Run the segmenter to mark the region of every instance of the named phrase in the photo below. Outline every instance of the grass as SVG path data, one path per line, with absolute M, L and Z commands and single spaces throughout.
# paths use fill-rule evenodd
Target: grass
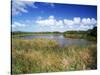
M 92 41 L 97 41 L 97 38 L 96 37 L 85 34 L 79 34 L 75 33 L 73 34 L 64 34 L 65 39 L 66 38 L 70 38 L 75 39 L 75 38 L 82 39 L 86 39 Z
M 64 37 L 69 38 L 83 38 L 85 36 L 82 34 L 64 34 Z
M 57 42 L 58 41 L 48 39 L 40 38 L 38 40 L 38 38 L 30 40 L 20 39 L 18 39 L 12 38 L 12 72 L 13 74 L 30 73 L 35 73 L 46 72 L 50 72 L 67 71 L 84 70 L 96 69 L 97 67 L 97 61 L 96 57 L 97 53 L 96 44 L 94 44 L 88 45 L 84 47 L 85 46 L 75 46 L 77 45 L 66 46 L 62 48 L 61 48 Z
M 11 32 L 12 36 L 13 37 L 17 37 L 26 36 L 39 35 L 49 35 L 54 34 L 58 35 L 63 33 L 60 32 Z

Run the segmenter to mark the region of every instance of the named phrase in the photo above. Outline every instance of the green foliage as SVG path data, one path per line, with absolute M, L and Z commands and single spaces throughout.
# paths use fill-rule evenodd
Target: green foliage
M 96 41 L 97 39 L 97 27 L 92 28 L 94 29 L 90 29 L 86 31 L 67 31 L 62 34 L 67 38 L 78 38 L 90 40 Z
M 87 31 L 88 33 L 88 35 L 95 37 L 97 37 L 97 27 L 94 27 L 94 28 Z
M 47 34 L 45 35 L 50 34 L 63 34 L 60 32 L 11 32 L 12 36 L 12 37 L 16 37 L 25 36 L 38 35 L 44 35 Z

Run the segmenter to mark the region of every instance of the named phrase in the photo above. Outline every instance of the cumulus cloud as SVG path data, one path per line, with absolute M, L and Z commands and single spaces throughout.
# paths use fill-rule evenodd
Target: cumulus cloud
M 33 4 L 35 3 L 30 1 L 26 2 L 28 1 L 23 1 L 13 0 L 12 3 L 12 15 L 17 15 L 23 13 L 27 13 L 28 12 L 27 7 L 28 6 L 35 8 L 38 8 Z
M 66 27 L 66 30 L 68 28 L 76 30 L 75 29 L 75 28 L 81 30 L 79 29 L 83 29 L 83 30 L 91 28 L 96 25 L 97 22 L 95 18 L 86 18 L 74 17 L 72 20 L 68 19 L 64 19 L 58 20 L 52 15 L 50 16 L 46 19 L 41 19 L 36 21 L 37 24 L 41 26 L 47 26 L 53 28 L 62 28 Z
M 54 18 L 54 16 L 49 16 L 48 19 L 43 19 L 45 20 L 40 19 L 42 20 L 37 20 L 36 23 L 42 26 L 47 26 L 54 25 L 56 21 Z
M 50 15 L 52 16 L 50 16 L 46 19 L 37 20 L 36 23 L 40 25 L 41 26 L 47 26 L 53 28 L 59 28 L 57 27 L 62 28 L 63 28 L 63 21 L 61 20 L 56 20 L 54 16 Z
M 64 20 L 64 25 L 73 25 L 74 24 L 73 20 L 64 19 L 63 22 Z
M 94 18 L 82 18 L 82 19 L 79 17 L 74 17 L 73 20 L 64 19 L 64 24 L 67 25 L 95 25 L 96 23 L 96 19 Z
M 82 20 L 82 24 L 87 25 L 92 25 L 96 24 L 96 21 L 93 17 L 92 19 L 88 18 L 83 18 Z
M 39 19 L 35 22 L 38 24 L 42 26 L 48 26 L 55 25 L 53 26 L 66 25 L 73 25 L 71 26 L 76 25 L 80 25 L 78 26 L 83 25 L 95 25 L 96 23 L 96 19 L 94 18 L 82 18 L 82 19 L 79 17 L 75 17 L 71 20 L 67 19 L 58 20 L 54 18 L 56 17 L 52 16 L 50 16 L 46 19 L 42 19 L 40 16 L 41 19 Z
M 79 17 L 75 17 L 73 18 L 74 24 L 80 24 L 81 20 L 81 18 Z
M 14 22 L 12 25 L 12 29 L 13 28 L 25 27 L 26 25 L 18 22 Z

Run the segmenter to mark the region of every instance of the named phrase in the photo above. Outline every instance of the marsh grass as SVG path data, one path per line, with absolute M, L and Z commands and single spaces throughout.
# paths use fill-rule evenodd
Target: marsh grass
M 40 38 L 39 39 L 35 38 L 37 39 L 28 40 L 22 39 L 17 39 L 13 38 L 12 41 L 12 72 L 13 74 L 30 73 L 35 73 L 46 72 L 50 72 L 67 71 L 84 70 L 96 69 L 97 68 L 96 57 L 97 59 L 96 55 L 97 51 L 96 53 L 96 46 L 95 44 L 84 46 L 86 47 L 82 46 L 82 47 L 75 45 L 70 46 L 66 46 L 62 48 L 61 48 L 57 42 L 58 41 L 53 40 Z

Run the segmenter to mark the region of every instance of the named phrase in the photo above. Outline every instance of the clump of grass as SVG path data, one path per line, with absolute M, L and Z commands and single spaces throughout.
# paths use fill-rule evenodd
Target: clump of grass
M 58 43 L 56 42 L 58 41 L 47 39 L 40 38 L 38 39 L 27 40 L 23 39 L 12 39 L 12 72 L 13 74 L 26 73 L 33 73 L 46 72 L 50 72 L 65 71 L 82 70 L 96 69 L 97 64 L 96 61 L 97 61 L 96 58 L 96 46 L 95 44 L 84 46 L 86 47 L 74 46 L 76 45 L 68 46 L 63 47 L 65 48 L 60 48 Z
M 72 39 L 77 38 L 83 38 L 85 36 L 82 34 L 64 34 L 64 37 L 69 38 L 74 38 Z

